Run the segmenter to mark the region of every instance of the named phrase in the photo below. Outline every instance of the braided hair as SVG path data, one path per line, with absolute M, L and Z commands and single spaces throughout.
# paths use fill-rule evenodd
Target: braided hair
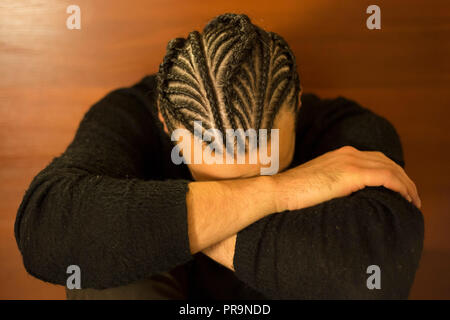
M 170 134 L 181 126 L 194 133 L 194 121 L 201 121 L 204 130 L 217 129 L 224 135 L 226 129 L 253 129 L 257 132 L 261 129 L 268 129 L 269 138 L 275 118 L 283 104 L 287 104 L 295 113 L 300 87 L 300 83 L 294 56 L 287 43 L 277 34 L 265 31 L 254 25 L 246 15 L 224 14 L 215 18 L 207 24 L 202 33 L 192 31 L 187 38 L 177 38 L 170 41 L 167 46 L 167 51 L 158 73 L 158 102 L 159 108 Z

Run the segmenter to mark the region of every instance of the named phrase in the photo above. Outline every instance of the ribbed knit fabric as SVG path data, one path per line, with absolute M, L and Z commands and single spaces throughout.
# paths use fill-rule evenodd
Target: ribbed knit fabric
M 154 76 L 148 76 L 132 87 L 113 91 L 90 108 L 82 120 L 73 141 L 64 153 L 55 159 L 33 179 L 18 210 L 15 227 L 15 235 L 27 271 L 39 279 L 61 285 L 66 284 L 68 266 L 74 264 L 81 267 L 83 288 L 107 288 L 126 284 L 195 260 L 204 260 L 190 254 L 187 230 L 186 194 L 191 176 L 185 165 L 175 166 L 170 159 L 171 140 L 163 131 L 156 112 L 156 82 Z M 366 188 L 347 197 L 333 200 L 307 209 L 274 214 L 257 222 L 238 233 L 234 263 L 235 275 L 209 260 L 207 268 L 217 268 L 230 282 L 241 283 L 258 297 L 276 298 L 407 298 L 421 255 L 423 240 L 423 218 L 420 211 L 396 193 L 383 188 Z M 346 99 L 322 100 L 313 95 L 304 95 L 298 119 L 295 156 L 291 166 L 295 166 L 344 145 L 351 145 L 361 150 L 380 150 L 403 167 L 403 155 L 398 135 L 388 121 Z M 382 290 L 370 290 L 366 287 L 367 267 L 374 264 L 381 267 Z

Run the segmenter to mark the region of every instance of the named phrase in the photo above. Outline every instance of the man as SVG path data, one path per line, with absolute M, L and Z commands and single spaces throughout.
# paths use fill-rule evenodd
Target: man
M 384 119 L 346 99 L 322 100 L 313 95 L 302 95 L 294 56 L 282 37 L 255 27 L 245 15 L 226 14 L 216 18 L 207 25 L 202 33 L 193 32 L 185 39 L 172 40 L 157 77 L 150 75 L 132 87 L 114 91 L 92 107 L 84 117 L 73 141 L 62 155 L 56 158 L 34 178 L 19 209 L 14 230 L 27 272 L 43 280 L 66 285 L 68 265 L 80 266 L 82 290 L 68 290 L 68 298 L 143 298 L 158 299 L 181 298 L 258 298 L 281 299 L 336 298 L 340 299 L 407 298 L 421 255 L 423 240 L 423 219 L 416 187 L 403 170 L 404 163 L 400 142 L 394 128 Z M 247 140 L 244 144 L 245 163 L 223 164 L 208 161 L 226 156 L 228 148 L 213 138 L 217 148 L 202 143 L 203 163 L 190 161 L 196 150 L 181 149 L 185 164 L 173 164 L 174 146 L 195 145 L 196 133 L 193 121 L 200 121 L 205 130 L 216 130 L 224 135 L 227 129 L 256 130 L 258 143 L 264 140 L 260 130 L 279 130 L 269 140 L 267 148 L 278 153 L 278 174 L 260 175 L 265 163 Z M 374 264 L 381 269 L 381 289 L 368 289 L 366 270 Z M 183 129 L 191 135 L 172 144 L 171 138 L 177 129 Z M 256 155 L 258 162 L 247 161 Z

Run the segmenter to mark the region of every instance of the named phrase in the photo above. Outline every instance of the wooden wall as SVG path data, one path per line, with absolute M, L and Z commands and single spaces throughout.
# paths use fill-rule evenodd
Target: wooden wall
M 289 43 L 297 56 L 304 89 L 324 97 L 346 96 L 386 117 L 396 126 L 404 145 L 407 172 L 417 184 L 421 195 L 426 225 L 425 251 L 411 296 L 415 299 L 450 298 L 450 198 L 450 143 L 449 126 L 450 108 L 450 2 L 445 0 L 428 1 L 412 0 L 380 1 L 301 0 L 255 1 L 229 0 L 225 1 L 157 0 L 150 1 L 72 0 L 1 0 L 0 5 L 0 198 L 0 298 L 8 299 L 49 298 L 65 298 L 63 288 L 41 282 L 26 274 L 13 235 L 13 222 L 22 197 L 32 178 L 54 157 L 62 153 L 72 138 L 81 118 L 90 106 L 108 92 L 118 87 L 131 85 L 145 75 L 156 72 L 165 52 L 166 43 L 174 37 L 185 36 L 194 29 L 200 30 L 212 17 L 225 12 L 246 13 L 261 27 L 281 34 Z M 378 4 L 381 8 L 382 30 L 367 30 L 365 9 L 371 4 Z M 66 29 L 67 8 L 71 3 L 81 7 L 81 30 Z

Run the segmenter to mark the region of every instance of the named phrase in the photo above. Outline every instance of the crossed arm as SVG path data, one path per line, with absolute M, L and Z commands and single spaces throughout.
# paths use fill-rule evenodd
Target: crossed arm
M 316 158 L 296 168 L 297 172 L 287 173 L 273 177 L 282 184 L 288 184 L 296 174 L 302 171 L 300 184 L 284 189 L 275 183 L 285 193 L 297 189 L 298 202 L 290 206 L 295 209 L 267 216 L 238 233 L 203 251 L 208 256 L 230 269 L 236 271 L 237 276 L 270 298 L 280 299 L 349 298 L 358 299 L 369 298 L 407 298 L 421 254 L 423 238 L 423 218 L 418 208 L 421 204 L 415 186 L 404 173 L 400 141 L 393 127 L 384 119 L 350 101 L 340 99 L 338 106 L 332 104 L 337 101 L 317 101 L 316 112 L 317 121 L 329 128 L 316 137 L 316 146 L 306 158 Z M 366 286 L 367 267 L 375 264 L 381 268 L 383 276 L 382 290 L 368 290 Z M 347 147 L 338 149 L 344 145 L 353 145 L 366 152 Z M 314 189 L 320 191 L 320 197 L 329 197 L 318 199 Z M 307 130 L 321 132 L 311 127 Z M 340 118 L 333 115 L 342 112 Z M 321 174 L 312 174 L 317 169 Z M 308 143 L 308 138 L 301 141 Z
M 73 264 L 79 265 L 83 273 L 82 287 L 100 289 L 126 284 L 172 268 L 191 259 L 193 253 L 205 250 L 218 243 L 232 256 L 234 251 L 234 265 L 229 258 L 223 263 L 235 267 L 237 276 L 269 297 L 297 297 L 301 292 L 310 298 L 320 293 L 320 288 L 333 288 L 336 296 L 355 295 L 362 290 L 344 290 L 357 282 L 347 270 L 361 267 L 366 263 L 383 265 L 389 277 L 403 279 L 398 286 L 402 291 L 391 295 L 403 296 L 409 288 L 420 255 L 423 223 L 421 214 L 413 205 L 394 192 L 383 188 L 374 190 L 364 189 L 344 198 L 318 200 L 311 195 L 309 204 L 301 197 L 304 207 L 293 208 L 293 201 L 285 201 L 286 206 L 272 200 L 279 197 L 260 197 L 278 191 L 278 184 L 268 177 L 256 177 L 240 181 L 192 182 L 184 180 L 166 180 L 158 175 L 167 164 L 154 153 L 162 147 L 156 138 L 158 134 L 147 124 L 156 118 L 148 113 L 154 102 L 148 99 L 150 88 L 142 83 L 132 88 L 113 92 L 92 107 L 82 121 L 74 140 L 65 152 L 34 178 L 22 201 L 16 220 L 15 235 L 28 272 L 42 280 L 64 285 L 67 277 L 66 267 Z M 331 145 L 323 134 L 320 145 L 303 162 L 348 143 L 362 150 L 379 150 L 390 156 L 383 148 L 390 144 L 390 137 L 380 139 L 377 143 L 365 146 L 351 140 L 337 139 L 341 145 Z M 400 275 L 396 270 L 400 267 L 408 270 Z M 336 278 L 331 271 L 334 267 L 339 271 Z M 299 193 L 294 192 L 291 199 L 298 199 Z M 398 151 L 393 149 L 392 157 L 396 159 Z M 290 282 L 293 271 L 297 278 Z M 309 291 L 305 283 L 311 284 Z

